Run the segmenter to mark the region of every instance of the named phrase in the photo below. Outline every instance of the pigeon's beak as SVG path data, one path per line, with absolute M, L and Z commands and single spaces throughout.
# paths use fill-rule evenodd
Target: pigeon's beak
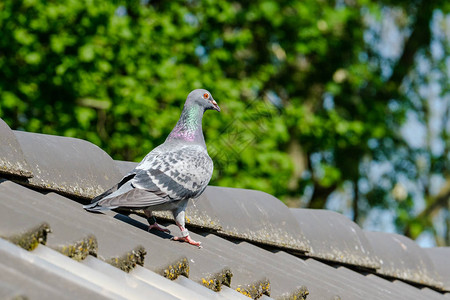
M 212 110 L 213 109 L 219 112 L 221 111 L 220 108 L 217 103 L 214 99 L 211 99 L 210 102 L 213 106 Z

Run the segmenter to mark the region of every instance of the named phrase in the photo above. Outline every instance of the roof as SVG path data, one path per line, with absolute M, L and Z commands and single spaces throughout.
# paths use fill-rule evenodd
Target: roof
M 202 249 L 170 240 L 171 234 L 148 232 L 146 219 L 140 213 L 130 214 L 126 211 L 110 211 L 103 213 L 88 213 L 81 208 L 93 197 L 114 184 L 136 164 L 131 162 L 115 161 L 101 149 L 87 141 L 71 138 L 16 131 L 11 130 L 0 118 L 0 247 L 0 299 L 26 298 L 35 299 L 134 299 L 147 298 L 149 294 L 158 299 L 249 299 L 245 296 L 257 299 L 407 299 L 415 298 L 450 299 L 450 247 L 423 249 L 406 237 L 395 234 L 365 231 L 341 214 L 326 210 L 290 209 L 275 197 L 259 191 L 210 186 L 200 198 L 190 202 L 186 212 L 188 227 L 194 240 L 202 241 Z M 179 231 L 168 213 L 159 212 L 156 218 L 176 235 Z

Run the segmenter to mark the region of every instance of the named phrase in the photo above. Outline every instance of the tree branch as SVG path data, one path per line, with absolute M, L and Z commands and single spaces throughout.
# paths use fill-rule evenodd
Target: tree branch
M 430 44 L 431 38 L 430 22 L 432 18 L 433 12 L 436 5 L 433 1 L 422 0 L 417 7 L 416 18 L 412 27 L 412 32 L 411 34 L 405 43 L 402 54 L 394 66 L 392 74 L 388 81 L 386 83 L 384 89 L 378 89 L 375 98 L 386 101 L 398 94 L 398 88 L 407 74 L 413 68 L 415 56 L 420 49 Z
M 325 187 L 324 187 L 317 183 L 315 183 L 314 187 L 314 191 L 311 197 L 311 200 L 308 205 L 308 208 L 322 209 L 324 208 L 329 195 L 337 188 L 337 184 L 332 184 L 331 186 Z
M 419 219 L 427 218 L 435 214 L 437 210 L 441 209 L 442 207 L 446 207 L 448 202 L 450 198 L 450 178 L 449 178 L 446 183 L 441 189 L 439 193 L 434 197 L 433 197 L 428 205 L 417 217 Z

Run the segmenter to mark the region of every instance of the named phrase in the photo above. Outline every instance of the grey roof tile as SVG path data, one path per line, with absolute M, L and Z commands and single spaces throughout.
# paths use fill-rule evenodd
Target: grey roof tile
M 208 299 L 204 294 L 198 293 L 183 286 L 175 282 L 157 274 L 141 266 L 137 266 L 130 274 L 136 278 L 143 281 L 176 297 L 184 299 L 191 299 L 206 300 Z M 203 291 L 207 291 L 209 294 L 209 290 L 205 288 Z
M 440 276 L 441 280 L 442 279 L 444 290 L 450 292 L 450 247 L 436 247 L 432 248 L 422 248 L 427 253 L 429 258 L 431 259 L 434 264 L 436 271 Z
M 100 289 L 89 281 L 80 278 L 76 275 L 58 267 L 39 257 L 33 253 L 22 249 L 0 238 L 0 281 L 8 283 L 18 283 L 23 291 L 24 296 L 35 299 L 124 299 L 106 290 Z
M 205 248 L 209 248 L 220 256 L 227 257 L 231 260 L 230 265 L 233 275 L 231 282 L 231 287 L 235 289 L 243 286 L 243 283 L 252 281 L 243 281 L 241 272 L 245 273 L 252 271 L 257 274 L 264 274 L 270 284 L 270 295 L 277 299 L 302 299 L 307 297 L 307 299 L 322 299 L 331 298 L 336 295 L 336 288 L 323 280 L 323 270 L 315 271 L 316 267 L 309 265 L 306 261 L 281 251 L 274 253 L 246 242 L 232 243 L 223 240 L 212 234 L 206 235 Z M 334 268 L 324 266 L 331 272 L 335 272 Z M 244 287 L 244 291 L 246 290 L 251 292 L 252 290 Z M 334 277 L 333 273 L 330 277 Z M 237 277 L 241 274 L 241 278 Z
M 196 200 L 191 201 L 186 211 L 187 223 L 218 231 L 219 234 L 226 236 L 298 251 L 302 252 L 309 251 L 309 246 L 297 222 L 290 213 L 288 208 L 279 200 L 271 195 L 260 191 L 208 186 L 204 193 Z M 154 214 L 161 217 L 171 217 L 164 214 Z
M 425 287 L 420 289 L 421 293 L 422 294 L 424 299 L 434 299 L 439 300 L 437 299 L 442 299 L 442 295 L 441 293 L 429 288 Z
M 278 199 L 273 196 L 263 192 L 259 191 L 218 187 L 208 187 L 203 195 L 209 202 L 213 210 L 214 215 L 218 217 L 221 229 L 218 231 L 222 234 L 235 237 L 254 242 L 302 251 L 308 251 L 309 247 L 296 221 L 291 215 L 288 208 Z M 204 199 L 199 199 L 198 204 L 199 207 Z
M 171 235 L 163 233 L 149 233 L 137 227 L 130 226 L 129 233 L 141 241 L 148 253 L 144 266 L 157 273 L 174 280 L 178 277 L 176 273 L 178 267 L 186 274 L 181 273 L 180 275 L 188 275 L 190 279 L 206 286 L 215 291 L 219 291 L 223 285 L 228 285 L 232 275 L 228 266 L 216 257 L 209 255 L 205 249 L 199 249 L 187 244 L 177 242 L 170 240 Z M 121 216 L 122 220 L 132 223 L 132 220 L 144 224 L 145 220 L 138 216 L 132 216 L 132 218 Z M 172 224 L 163 224 L 175 235 L 179 235 L 179 228 Z M 201 237 L 192 232 L 191 235 L 194 240 L 202 241 Z
M 228 266 L 234 275 L 231 279 L 231 289 L 253 282 L 252 274 L 263 274 L 262 278 L 267 277 L 271 287 L 271 295 L 275 298 L 289 297 L 295 294 L 296 290 L 304 286 L 310 292 L 306 299 L 330 299 L 335 296 L 339 296 L 343 299 L 356 299 L 360 297 L 371 299 L 395 295 L 395 289 L 389 289 L 389 280 L 381 279 L 385 286 L 364 282 L 367 277 L 345 268 L 335 268 L 311 259 L 304 260 L 280 251 L 273 253 L 246 242 L 235 243 L 224 239 L 214 234 L 193 230 L 192 237 L 203 242 L 204 248 L 198 249 L 186 244 L 170 241 L 163 235 L 159 235 L 146 232 L 146 222 L 144 218 L 133 215 L 129 217 L 113 212 L 106 214 L 95 214 L 84 212 L 80 204 L 54 193 L 43 194 L 18 185 L 9 181 L 0 184 L 0 192 L 2 196 L 11 194 L 11 199 L 17 199 L 18 210 L 13 214 L 21 214 L 24 210 L 24 205 L 32 203 L 29 210 L 32 214 L 43 216 L 51 223 L 60 224 L 64 222 L 71 224 L 81 223 L 87 229 L 106 228 L 105 236 L 99 240 L 99 249 L 102 244 L 109 249 L 121 244 L 141 243 L 149 253 L 144 264 L 148 268 L 155 263 L 163 265 L 171 263 L 166 253 L 170 253 L 175 257 L 185 257 L 189 263 L 190 277 L 198 283 L 188 280 L 189 285 L 198 287 L 209 274 Z M 414 296 L 423 295 L 423 291 L 406 284 L 411 291 L 408 295 Z M 229 292 L 225 287 L 226 292 L 211 295 L 219 299 Z M 175 225 L 168 225 L 175 235 L 179 233 Z M 52 219 L 49 214 L 58 214 L 60 219 Z M 440 297 L 440 293 L 432 293 L 433 297 Z M 129 274 L 143 280 L 133 274 L 136 270 Z M 109 275 L 109 271 L 100 273 Z M 0 201 L 7 203 L 13 200 Z M 93 231 L 96 236 L 98 231 Z
M 378 275 L 370 274 L 365 275 L 369 282 L 373 282 L 377 286 L 385 291 L 385 295 L 390 295 L 390 299 L 414 299 L 420 297 L 422 294 L 420 290 L 414 286 L 403 282 L 398 283 L 398 280 L 394 280 L 392 281 L 388 279 L 383 278 Z
M 350 288 L 357 290 L 364 291 L 365 294 L 364 299 L 378 299 L 382 298 L 389 299 L 412 299 L 418 295 L 417 291 L 408 294 L 409 291 L 406 288 L 401 290 L 393 285 L 391 281 L 379 277 L 372 279 L 362 274 L 357 273 L 352 270 L 345 267 L 337 267 L 336 269 L 339 275 L 354 283 L 354 285 Z M 415 290 L 410 285 L 409 287 Z
M 84 211 L 79 203 L 74 202 L 54 193 L 50 193 L 45 196 L 37 192 L 31 191 L 34 195 L 35 205 L 30 209 L 39 210 L 36 214 L 45 216 L 50 225 L 54 222 L 64 227 L 66 223 L 73 228 L 72 232 L 83 231 L 91 233 L 98 242 L 98 256 L 111 263 L 117 258 L 122 256 L 139 258 L 135 250 L 141 248 L 148 253 L 144 263 L 143 258 L 133 264 L 143 263 L 145 267 L 171 279 L 175 279 L 178 275 L 188 273 L 190 268 L 192 277 L 201 282 L 204 279 L 220 281 L 216 284 L 223 284 L 229 271 L 227 267 L 222 265 L 207 257 L 203 258 L 198 250 L 191 246 L 170 241 L 170 235 L 149 233 L 148 234 L 146 220 L 137 216 L 133 218 L 112 212 L 96 214 Z M 187 254 L 199 263 L 190 266 L 186 258 Z M 11 182 L 7 183 L 15 189 L 26 189 Z M 178 229 L 172 224 L 174 233 L 178 233 Z M 129 271 L 132 267 L 122 268 Z M 154 258 L 156 253 L 158 259 Z
M 278 252 L 277 265 L 289 264 L 290 268 L 291 276 L 295 276 L 300 282 L 306 286 L 309 292 L 307 299 L 377 299 L 385 297 L 388 299 L 390 294 L 385 292 L 374 284 L 370 285 L 362 274 L 343 267 L 331 266 L 311 258 L 304 260 L 294 257 L 284 252 Z
M 83 140 L 72 138 L 48 135 L 33 133 L 14 131 L 16 137 L 27 161 L 32 170 L 33 176 L 25 181 L 29 185 L 44 189 L 56 191 L 85 198 L 92 198 L 112 186 L 121 178 L 121 174 L 116 168 L 114 162 L 105 152 L 95 145 Z
M 321 271 L 319 276 L 315 271 L 315 267 L 310 267 L 307 261 L 293 256 L 283 251 L 279 251 L 275 253 L 275 258 L 270 261 L 277 261 L 273 264 L 278 270 L 279 278 L 275 280 L 277 277 L 272 276 L 271 278 L 272 282 L 274 297 L 277 298 L 277 285 L 281 284 L 276 282 L 280 280 L 283 285 L 281 273 L 284 274 L 296 280 L 298 285 L 305 288 L 299 288 L 300 295 L 305 295 L 307 299 L 332 299 L 339 294 L 339 288 L 323 280 L 322 275 L 325 273 Z M 283 292 L 278 297 L 284 297 L 289 299 L 290 293 Z M 299 299 L 303 299 L 302 297 L 298 297 Z
M 129 270 L 138 263 L 142 263 L 145 252 L 140 244 L 133 240 L 127 239 L 125 234 L 123 237 L 108 228 L 111 223 L 117 223 L 102 214 L 91 214 L 84 211 L 79 203 L 67 199 L 55 193 L 43 194 L 26 188 L 10 181 L 0 182 L 0 189 L 4 194 L 0 206 L 6 210 L 1 212 L 8 216 L 21 215 L 22 217 L 11 221 L 8 226 L 14 225 L 18 231 L 22 234 L 18 222 L 29 222 L 37 218 L 36 224 L 48 224 L 52 232 L 43 243 L 71 257 L 79 260 L 83 259 L 89 254 L 98 255 L 105 260 L 125 270 Z M 7 213 L 6 209 L 15 209 L 16 213 Z M 117 243 L 117 240 L 122 240 L 122 243 Z M 97 250 L 97 243 L 100 243 Z
M 0 118 L 0 141 L 1 139 L 0 148 L 0 173 L 11 175 L 19 176 L 28 178 L 33 176 L 33 173 L 24 156 L 20 146 L 14 134 L 7 124 Z
M 375 269 L 380 266 L 378 260 L 375 256 L 371 246 L 365 235 L 358 225 L 341 214 L 332 211 L 312 209 L 297 209 L 291 208 L 290 211 L 296 219 L 300 226 L 302 231 L 310 246 L 310 251 L 305 255 L 320 258 L 326 260 L 362 267 Z
M 5 281 L 0 281 L 0 299 L 26 299 L 25 293 L 24 292 L 20 285 L 17 281 L 17 278 L 10 278 L 13 276 L 9 276 L 8 272 L 7 267 L 3 265 L 0 262 L 0 268 L 5 271 L 6 274 L 9 278 L 6 279 L 11 281 L 14 280 L 14 282 L 10 283 L 3 279 L 1 275 L 0 276 L 0 280 L 4 280 Z
M 140 261 L 131 262 L 133 266 L 121 267 L 121 269 L 130 270 L 136 263 L 141 264 L 162 275 L 172 279 L 189 272 L 189 263 L 186 258 L 186 253 L 193 253 L 192 257 L 199 261 L 191 270 L 191 275 L 199 281 L 214 279 L 218 284 L 222 284 L 228 269 L 211 259 L 206 258 L 200 259 L 202 253 L 198 253 L 198 249 L 182 244 L 170 241 L 168 235 L 162 237 L 146 231 L 147 226 L 145 219 L 135 220 L 123 215 L 112 212 L 107 212 L 103 214 L 96 214 L 85 212 L 79 203 L 74 202 L 54 193 L 50 193 L 46 195 L 27 189 L 11 182 L 4 182 L 12 189 L 24 189 L 34 194 L 33 199 L 34 205 L 29 211 L 38 215 L 45 216 L 50 224 L 61 224 L 49 238 L 51 242 L 52 235 L 61 233 L 62 245 L 65 237 L 67 237 L 67 243 L 71 245 L 69 236 L 76 234 L 82 236 L 81 232 L 87 232 L 93 235 L 98 242 L 98 256 L 114 265 L 115 258 L 128 257 L 134 257 Z M 136 249 L 143 248 L 148 254 L 145 264 Z M 29 204 L 30 200 L 22 197 L 19 206 L 22 200 Z M 179 228 L 172 227 L 176 233 Z M 154 253 L 157 253 L 157 260 Z
M 277 264 L 280 262 L 275 254 L 270 251 L 261 248 L 247 242 L 241 242 L 231 243 L 227 241 L 223 241 L 218 237 L 211 234 L 206 238 L 216 243 L 215 249 L 219 248 L 221 252 L 220 254 L 232 261 L 231 268 L 233 272 L 232 284 L 231 287 L 242 290 L 243 292 L 251 295 L 255 295 L 255 288 L 250 288 L 256 285 L 256 296 L 264 294 L 273 296 L 274 298 L 284 297 L 301 299 L 308 294 L 307 288 L 301 280 L 296 279 L 293 275 L 291 265 Z M 250 271 L 252 271 L 254 278 L 261 277 L 257 286 L 254 280 L 241 280 L 242 274 Z
M 177 283 L 181 285 L 186 288 L 187 288 L 197 293 L 204 295 L 206 298 L 211 299 L 223 299 L 225 298 L 217 293 L 216 293 L 202 285 L 191 280 L 183 276 L 179 276 L 175 281 Z
M 139 229 L 140 224 L 146 223 L 145 219 L 135 215 L 128 217 L 121 215 L 119 219 L 136 226 L 128 229 L 128 234 L 134 236 L 141 241 L 148 252 L 144 266 L 162 275 L 166 275 L 161 270 L 167 267 L 170 261 L 166 256 L 178 253 L 183 253 L 186 257 L 189 264 L 189 278 L 198 283 L 217 291 L 230 284 L 231 277 L 231 288 L 235 289 L 239 288 L 244 293 L 252 294 L 255 298 L 263 292 L 270 284 L 264 274 L 267 270 L 258 266 L 261 262 L 256 260 L 246 263 L 245 260 L 252 259 L 252 253 L 244 254 L 239 251 L 240 246 L 214 235 L 205 233 L 199 234 L 191 232 L 192 239 L 201 241 L 204 247 L 202 249 L 198 249 L 186 244 L 178 243 L 162 238 L 163 234 L 149 234 L 143 230 Z M 179 233 L 178 227 L 172 224 L 167 227 L 176 235 Z M 257 291 L 252 291 L 252 286 Z M 251 246 L 257 249 L 259 247 Z M 258 290 L 262 292 L 257 293 Z
M 72 201 L 62 201 L 64 197 L 54 193 L 49 193 L 45 198 L 46 203 L 42 203 L 43 206 L 48 206 L 45 210 L 58 214 L 72 229 L 68 228 L 79 235 L 84 232 L 84 236 L 90 237 L 94 236 L 98 246 L 95 253 L 100 258 L 113 265 L 125 271 L 129 271 L 136 266 L 143 263 L 146 252 L 139 240 L 134 240 L 128 237 L 125 230 L 116 227 L 116 223 L 110 215 L 89 213 L 83 210 L 80 204 Z M 60 240 L 70 235 L 64 235 L 60 229 L 59 232 L 54 231 L 55 235 L 61 232 Z M 75 245 L 70 239 L 66 243 L 60 242 L 63 246 L 68 243 L 69 247 Z M 49 219 L 56 223 L 62 222 L 53 219 L 50 215 Z M 52 241 L 51 236 L 48 242 Z M 49 221 L 51 227 L 52 221 Z M 89 254 L 95 254 L 90 251 Z
M 85 212 L 79 203 L 50 191 L 56 188 L 37 185 L 39 191 L 0 179 L 0 236 L 33 236 L 39 232 L 48 238 L 36 238 L 48 246 L 39 245 L 33 252 L 27 252 L 0 238 L 0 268 L 7 270 L 0 277 L 7 297 L 19 285 L 18 294 L 33 297 L 41 293 L 47 298 L 74 298 L 75 294 L 85 298 L 138 299 L 151 292 L 164 299 L 246 299 L 244 294 L 265 299 L 292 299 L 409 299 L 414 298 L 441 299 L 448 297 L 434 290 L 387 279 L 373 274 L 375 266 L 366 260 L 376 258 L 375 263 L 394 258 L 377 255 L 393 249 L 386 237 L 380 240 L 386 247 L 376 248 L 368 244 L 359 227 L 341 215 L 323 211 L 305 211 L 291 213 L 278 199 L 261 192 L 230 188 L 208 187 L 204 195 L 189 205 L 187 212 L 187 221 L 193 239 L 203 242 L 203 249 L 170 240 L 171 235 L 157 232 L 147 233 L 147 219 L 134 214 L 128 216 L 112 211 L 97 214 Z M 69 166 L 62 161 L 64 151 L 81 159 L 88 153 L 95 156 L 106 156 L 105 165 L 115 172 L 118 179 L 136 165 L 135 163 L 114 161 L 90 144 L 71 139 L 22 133 L 16 133 L 26 156 L 35 145 L 39 149 L 32 154 L 48 152 L 43 158 L 34 157 L 31 166 L 49 178 L 67 186 L 73 185 L 91 190 L 80 177 L 86 165 L 78 166 L 62 175 L 60 169 Z M 416 252 L 417 268 L 424 267 L 420 259 L 427 259 L 427 251 Z M 104 169 L 87 169 L 89 174 L 110 174 Z M 177 236 L 179 231 L 176 225 L 163 223 Z M 431 259 L 441 263 L 446 261 L 439 253 Z M 100 188 L 105 189 L 116 183 L 115 178 Z M 75 195 L 72 191 L 59 191 L 68 195 Z M 436 269 L 441 276 L 448 270 Z M 52 143 L 46 146 L 40 145 L 43 141 Z M 52 156 L 58 157 L 55 162 L 49 161 Z M 15 262 L 19 266 L 17 270 L 11 267 Z M 63 147 L 52 145 L 60 141 Z M 44 278 L 36 278 L 36 274 L 43 274 Z M 403 241 L 404 247 L 411 248 L 409 244 Z M 52 232 L 47 234 L 46 228 L 52 228 Z M 98 255 L 100 260 L 87 254 Z M 30 267 L 31 273 L 23 272 Z M 128 282 L 132 287 L 122 284 Z M 168 218 L 163 212 L 161 217 Z
M 270 293 L 270 283 L 267 277 L 267 273 L 265 268 L 260 266 L 261 261 L 250 256 L 246 253 L 238 250 L 241 248 L 236 244 L 214 235 L 206 233 L 202 233 L 199 238 L 202 242 L 204 255 L 214 257 L 223 264 L 229 266 L 233 276 L 230 283 L 231 288 L 239 291 L 244 294 L 252 296 L 252 298 L 256 298 L 260 296 L 264 293 Z
M 370 293 L 365 290 L 355 286 L 355 279 L 338 273 L 334 268 L 313 259 L 307 259 L 306 261 L 310 274 L 310 280 L 313 279 L 315 285 L 319 284 L 318 288 L 308 287 L 310 293 L 308 297 L 311 299 L 324 299 L 333 297 L 337 297 L 340 299 L 370 299 Z
M 27 235 L 31 235 L 31 237 L 42 236 L 40 243 L 47 244 L 64 252 L 69 256 L 83 258 L 90 253 L 95 254 L 97 249 L 95 237 L 91 236 L 88 231 L 78 224 L 67 224 L 64 216 L 65 212 L 60 212 L 53 207 L 46 200 L 44 195 L 19 185 L 10 181 L 5 181 L 0 184 L 0 191 L 4 193 L 0 206 L 2 209 L 2 221 L 8 224 L 0 227 L 4 228 L 10 228 L 11 234 L 14 232 L 25 232 L 21 228 L 35 224 L 34 229 L 42 230 L 42 223 L 54 233 L 49 235 L 45 234 L 31 233 L 27 230 L 25 236 L 19 233 L 23 240 Z M 28 250 L 32 250 L 37 245 L 36 242 L 32 248 L 22 247 Z M 75 249 L 84 250 L 83 252 L 75 251 Z M 50 224 L 55 225 L 52 230 Z M 22 215 L 18 219 L 17 215 Z
M 122 176 L 124 176 L 126 175 L 138 165 L 138 163 L 126 161 L 115 160 L 114 162 L 116 167 Z
M 266 295 L 264 295 L 260 298 L 258 299 L 261 300 L 269 300 L 274 299 Z M 302 300 L 300 299 L 299 299 L 297 300 Z
M 247 300 L 250 298 L 238 292 L 237 291 L 232 289 L 225 286 L 226 287 L 223 287 L 219 293 L 222 296 L 227 299 L 238 300 Z
M 115 278 L 114 274 L 104 273 L 67 257 L 47 247 L 41 245 L 32 252 L 33 255 L 45 261 L 54 268 L 67 272 L 73 276 L 74 280 L 83 281 L 85 286 L 87 281 L 94 290 L 103 291 L 107 291 L 112 294 L 114 298 L 139 299 L 143 299 L 146 297 L 135 290 L 133 285 L 123 285 L 124 281 L 120 281 Z
M 119 284 L 125 282 L 127 283 L 127 285 L 132 287 L 133 292 L 142 297 L 138 298 L 148 298 L 148 295 L 151 295 L 157 299 L 179 299 L 179 298 L 147 283 L 136 278 L 132 275 L 126 273 L 114 267 L 91 256 L 90 256 L 81 262 L 81 263 L 87 266 L 91 269 L 99 272 L 103 274 L 107 274 L 111 281 L 115 281 Z
M 407 297 L 403 297 L 403 294 L 398 292 L 396 287 L 388 280 L 377 277 L 378 281 L 371 279 L 364 275 L 342 266 L 331 266 L 323 263 L 311 258 L 304 260 L 297 258 L 282 251 L 276 253 L 277 257 L 276 264 L 280 269 L 280 274 L 284 271 L 289 270 L 289 276 L 297 278 L 299 282 L 306 286 L 309 292 L 307 299 L 332 299 L 335 297 L 342 299 L 410 299 L 420 294 L 419 290 L 412 286 L 408 285 L 412 292 Z M 273 277 L 270 277 L 272 282 L 274 282 Z
M 441 289 L 443 285 L 434 265 L 424 250 L 418 246 L 415 242 L 408 238 L 397 234 L 378 232 L 374 232 L 364 231 L 377 257 L 379 257 L 380 267 L 376 272 L 383 275 L 437 288 Z
M 393 280 L 392 283 L 398 290 L 405 291 L 405 289 L 409 289 L 413 288 L 413 290 L 411 290 L 411 295 L 414 296 L 414 299 L 424 299 L 437 300 L 442 299 L 442 294 L 440 293 L 429 293 L 428 291 L 415 287 L 414 287 L 407 283 L 403 281 L 399 280 Z M 411 298 L 406 298 L 405 296 L 405 299 L 413 299 Z
M 44 216 L 28 214 L 26 208 L 25 211 L 16 205 L 16 197 L 10 197 L 9 193 L 2 194 L 2 201 L 0 201 L 0 236 L 27 250 L 32 250 L 40 243 L 46 243 L 48 233 L 50 232 L 50 228 Z M 0 181 L 0 193 L 5 191 L 4 187 L 7 183 L 7 181 Z

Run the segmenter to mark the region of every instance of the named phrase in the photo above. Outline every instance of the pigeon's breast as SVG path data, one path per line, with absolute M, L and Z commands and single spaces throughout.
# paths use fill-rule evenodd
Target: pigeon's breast
M 166 166 L 163 167 L 163 172 L 171 177 L 174 181 L 185 189 L 189 190 L 190 197 L 196 197 L 198 193 L 204 189 L 210 181 L 213 171 L 213 163 L 205 149 L 195 147 L 191 148 L 187 147 L 179 152 L 169 156 Z

